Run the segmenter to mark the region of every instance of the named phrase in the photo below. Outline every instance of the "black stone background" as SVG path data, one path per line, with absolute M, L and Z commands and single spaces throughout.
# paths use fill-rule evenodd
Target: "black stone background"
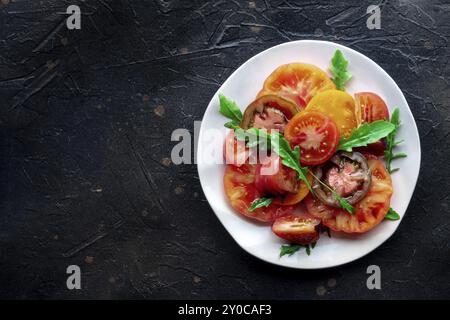
M 378 1 L 274 1 L 88 0 L 55 1 L 0 0 L 0 298 L 278 298 L 282 299 L 367 298 L 450 298 L 449 216 L 450 164 L 449 55 L 450 1 L 382 1 L 381 31 L 366 28 L 366 7 Z M 173 130 L 182 127 L 193 131 L 193 120 L 200 120 L 210 99 L 221 84 L 240 65 L 254 55 L 274 45 L 297 39 L 316 39 L 333 41 L 358 50 L 378 63 L 393 77 L 405 94 L 419 127 L 422 147 L 422 167 L 415 193 L 404 220 L 395 235 L 379 248 L 362 259 L 341 267 L 315 271 L 291 270 L 267 264 L 242 251 L 217 220 L 202 192 L 195 165 L 176 166 L 167 162 L 174 143 L 169 140 Z M 67 30 L 64 13 L 69 4 L 78 4 L 83 12 L 81 30 Z M 70 263 L 80 265 L 82 273 L 82 290 L 67 291 L 65 270 Z M 372 264 L 380 265 L 382 272 L 382 290 L 368 290 L 366 268 Z

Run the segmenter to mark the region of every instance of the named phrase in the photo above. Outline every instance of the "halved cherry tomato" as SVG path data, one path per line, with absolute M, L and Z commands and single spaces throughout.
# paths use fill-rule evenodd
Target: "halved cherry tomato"
M 369 123 L 373 122 L 377 120 L 389 120 L 389 112 L 387 106 L 382 98 L 376 94 L 371 92 L 361 92 L 359 93 L 355 93 L 355 97 L 357 112 L 360 111 L 361 116 L 360 117 L 362 123 Z
M 255 177 L 256 165 L 245 164 L 239 167 L 231 165 L 227 165 L 225 169 L 224 180 L 224 187 L 227 198 L 230 204 L 234 210 L 243 215 L 250 218 L 264 222 L 272 222 L 278 218 L 286 215 L 292 213 L 294 206 L 281 206 L 273 203 L 266 207 L 258 208 L 251 212 L 248 210 L 254 200 L 260 198 L 261 196 L 257 191 L 255 187 Z
M 265 80 L 263 88 L 258 95 L 258 97 L 269 94 L 276 94 L 292 101 L 302 110 L 313 96 L 322 91 L 333 89 L 335 89 L 335 86 L 328 76 L 326 72 L 313 65 L 302 63 L 289 63 L 281 66 L 271 73 L 267 79 Z
M 299 183 L 299 185 L 297 193 L 289 193 L 284 196 L 274 198 L 273 203 L 281 205 L 293 205 L 298 203 L 304 199 L 309 193 L 310 191 L 308 187 L 305 182 L 301 180 Z M 307 178 L 310 184 L 311 184 L 313 179 L 312 175 L 308 172 Z
M 311 217 L 289 215 L 276 219 L 272 227 L 272 231 L 278 236 L 292 243 L 304 245 L 309 244 L 316 242 L 319 238 L 319 234 L 318 229 L 321 220 Z
M 354 100 L 348 93 L 338 90 L 328 90 L 315 95 L 308 104 L 305 110 L 308 111 L 317 111 L 326 115 L 332 119 L 337 126 L 342 136 L 347 137 L 351 132 L 360 123 L 357 119 Z
M 235 134 L 233 130 L 232 130 L 227 134 L 224 145 L 224 151 L 223 149 L 225 162 L 227 164 L 231 164 L 236 166 L 240 166 L 247 162 L 251 154 L 251 150 L 245 146 L 245 141 L 238 141 L 235 138 Z
M 271 196 L 284 195 L 290 193 L 297 193 L 299 186 L 299 181 L 297 177 L 297 173 L 292 169 L 283 165 L 282 165 L 280 157 L 276 154 L 272 154 L 264 164 L 258 164 L 256 168 L 255 186 L 258 192 L 262 195 L 273 195 Z
M 240 125 L 244 130 L 253 127 L 270 130 L 271 129 L 276 129 L 282 132 L 289 119 L 291 119 L 299 110 L 295 104 L 290 101 L 275 95 L 264 95 L 266 96 L 259 97 L 248 106 L 245 111 Z
M 301 150 L 301 161 L 302 165 L 317 165 L 325 162 L 332 157 L 339 143 L 340 136 L 339 131 L 335 123 L 328 117 L 321 113 L 313 111 L 305 111 L 298 114 L 291 119 L 285 129 L 284 136 L 290 142 L 291 146 L 299 146 Z
M 347 233 L 363 233 L 369 231 L 381 222 L 389 209 L 390 205 L 390 201 L 393 191 L 392 182 L 391 178 L 384 165 L 380 160 L 371 160 L 368 161 L 372 176 L 372 182 L 366 196 L 354 206 L 355 213 L 351 214 L 343 209 L 332 208 L 322 204 L 317 200 L 307 198 L 306 205 L 308 213 L 317 218 L 322 219 L 322 223 L 326 226 L 335 231 L 341 231 Z

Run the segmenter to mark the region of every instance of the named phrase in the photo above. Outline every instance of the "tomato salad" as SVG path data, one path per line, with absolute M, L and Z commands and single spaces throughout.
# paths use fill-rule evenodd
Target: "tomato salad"
M 392 160 L 407 156 L 403 153 L 393 154 L 393 148 L 402 142 L 396 141 L 395 136 L 400 125 L 398 108 L 394 108 L 391 116 L 384 100 L 374 92 L 359 92 L 352 95 L 345 91 L 345 84 L 353 76 L 347 71 L 348 63 L 341 51 L 337 50 L 331 60 L 330 71 L 332 75 L 311 64 L 293 63 L 282 65 L 270 74 L 256 98 L 242 113 L 236 103 L 223 95 L 219 94 L 220 112 L 231 120 L 224 125 L 230 129 L 224 145 L 226 165 L 224 177 L 224 187 L 227 199 L 234 211 L 248 218 L 271 224 L 273 233 L 289 243 L 282 246 L 280 255 L 291 254 L 306 246 L 308 254 L 318 240 L 322 230 L 346 233 L 364 233 L 374 228 L 385 219 L 396 220 L 400 217 L 390 206 L 393 189 L 391 174 L 397 169 L 392 169 Z

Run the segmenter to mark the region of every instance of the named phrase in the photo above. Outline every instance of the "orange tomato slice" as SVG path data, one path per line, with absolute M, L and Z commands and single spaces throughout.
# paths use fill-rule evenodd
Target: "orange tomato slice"
M 264 222 L 273 222 L 278 218 L 289 214 L 293 212 L 294 208 L 293 206 L 282 206 L 278 204 L 272 203 L 267 207 L 258 208 L 253 211 L 248 211 L 254 200 L 260 198 L 261 196 L 256 189 L 255 182 L 256 166 L 251 164 L 244 164 L 239 167 L 232 165 L 227 165 L 225 171 L 223 179 L 225 192 L 228 202 L 235 211 L 248 218 Z
M 300 202 L 308 195 L 310 191 L 308 187 L 304 181 L 300 181 L 298 192 L 294 194 L 295 193 L 290 193 L 283 197 L 278 197 L 273 200 L 274 205 L 275 204 L 282 205 L 292 205 L 296 204 Z M 312 175 L 308 172 L 307 178 L 311 185 L 313 179 Z
M 269 94 L 274 94 L 293 101 L 301 110 L 305 108 L 306 104 L 318 93 L 326 90 L 335 89 L 335 86 L 325 71 L 313 65 L 304 63 L 291 63 L 289 64 L 282 65 L 272 72 L 264 82 L 263 89 L 259 92 L 258 97 L 259 97 Z
M 355 102 L 351 95 L 343 91 L 337 90 L 328 90 L 315 95 L 308 104 L 305 110 L 310 111 L 317 111 L 326 115 L 334 121 L 338 128 L 341 134 L 341 136 L 348 137 L 353 129 L 357 127 L 359 123 L 356 111 Z

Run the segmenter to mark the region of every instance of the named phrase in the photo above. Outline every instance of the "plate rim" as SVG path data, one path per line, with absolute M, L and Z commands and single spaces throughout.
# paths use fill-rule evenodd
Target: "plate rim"
M 266 49 L 254 55 L 248 59 L 232 72 L 213 95 L 204 112 L 202 118 L 198 136 L 198 142 L 201 141 L 204 129 L 204 119 L 213 102 L 214 98 L 220 93 L 225 83 L 232 80 L 243 67 L 251 63 L 259 57 L 271 50 L 285 46 L 293 45 L 299 43 L 307 44 L 311 43 L 315 44 L 320 43 L 334 46 L 338 49 L 342 49 L 350 51 L 354 54 L 366 59 L 387 78 L 390 79 L 400 94 L 400 99 L 404 102 L 407 107 L 407 111 L 413 120 L 413 128 L 417 135 L 417 142 L 418 148 L 416 151 L 418 154 L 418 172 L 414 180 L 412 192 L 410 196 L 404 213 L 397 222 L 393 230 L 390 234 L 371 249 L 356 258 L 352 258 L 347 261 L 340 262 L 335 264 L 319 266 L 315 267 L 287 265 L 275 262 L 255 254 L 247 248 L 242 246 L 239 242 L 228 229 L 227 225 L 223 221 L 211 204 L 211 200 L 206 193 L 200 167 L 200 162 L 197 161 L 197 171 L 202 189 L 208 204 L 222 225 L 231 237 L 238 245 L 239 247 L 252 256 L 267 263 L 281 267 L 302 270 L 316 270 L 334 268 L 356 261 L 371 253 L 391 238 L 397 230 L 408 209 L 415 191 L 420 173 L 421 165 L 421 149 L 420 136 L 416 121 L 409 105 L 402 91 L 394 79 L 377 63 L 365 55 L 351 48 L 341 44 L 330 41 L 304 39 L 284 42 Z M 196 158 L 200 160 L 200 156 L 202 148 L 199 142 L 198 144 Z

